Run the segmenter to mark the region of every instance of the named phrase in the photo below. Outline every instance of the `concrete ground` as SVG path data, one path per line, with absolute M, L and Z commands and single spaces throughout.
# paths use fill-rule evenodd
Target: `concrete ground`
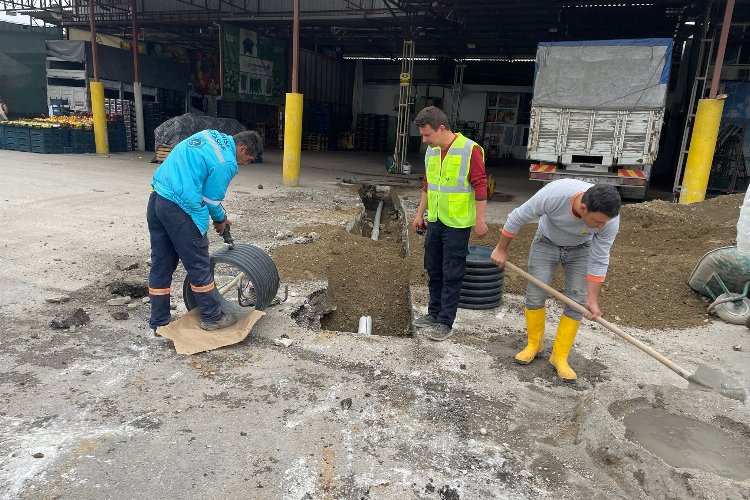
M 525 368 L 511 361 L 524 342 L 523 298 L 506 295 L 503 307 L 488 311 L 460 310 L 453 338 L 444 342 L 315 330 L 299 325 L 290 317 L 322 283 L 291 283 L 289 300 L 268 310 L 243 343 L 194 356 L 177 356 L 168 341 L 147 334 L 148 306 L 135 301 L 126 320 L 113 320 L 105 285 L 114 278 L 143 278 L 148 271 L 149 246 L 144 214 L 153 166 L 150 155 L 45 155 L 0 151 L 0 199 L 5 227 L 0 236 L 0 498 L 185 498 L 382 499 L 441 498 L 750 498 L 750 415 L 747 404 L 712 392 L 694 391 L 680 377 L 596 324 L 584 323 L 570 362 L 580 375 L 577 386 L 559 383 L 544 356 Z M 270 150 L 262 164 L 241 168 L 226 200 L 236 239 L 270 249 L 278 231 L 316 223 L 347 224 L 360 210 L 357 193 L 337 186 L 337 178 L 405 184 L 403 176 L 383 176 L 384 154 L 342 153 L 303 153 L 302 188 L 281 187 L 280 152 Z M 745 327 L 716 322 L 683 331 L 628 331 L 689 370 L 702 362 L 718 368 L 750 387 L 749 332 Z M 495 223 L 534 192 L 521 167 L 493 168 L 502 202 L 491 202 L 487 217 Z M 57 314 L 74 306 L 85 309 L 92 321 L 76 329 L 54 330 L 48 325 Z M 688 419 L 695 426 L 637 439 L 654 424 L 642 416 Z M 426 290 L 413 289 L 415 314 L 425 312 Z M 547 328 L 554 329 L 561 310 L 549 307 Z M 295 342 L 285 349 L 272 342 L 285 334 Z M 405 206 L 414 208 L 417 190 L 403 195 Z M 47 303 L 46 298 L 68 294 L 66 304 Z M 117 269 L 130 261 L 139 265 L 129 272 Z M 695 438 L 701 433 L 711 437 L 707 442 Z

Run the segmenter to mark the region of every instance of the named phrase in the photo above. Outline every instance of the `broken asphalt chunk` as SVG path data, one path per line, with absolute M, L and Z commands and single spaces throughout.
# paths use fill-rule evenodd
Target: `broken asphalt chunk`
M 66 329 L 72 326 L 80 326 L 89 322 L 91 317 L 81 308 L 77 308 L 63 313 L 57 316 L 50 324 L 51 328 Z

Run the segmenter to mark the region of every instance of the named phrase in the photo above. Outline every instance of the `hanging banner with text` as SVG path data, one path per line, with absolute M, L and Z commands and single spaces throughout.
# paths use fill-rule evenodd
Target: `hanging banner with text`
M 223 98 L 261 104 L 283 104 L 285 71 L 286 66 L 284 41 L 259 35 L 256 32 L 225 24 L 223 28 Z

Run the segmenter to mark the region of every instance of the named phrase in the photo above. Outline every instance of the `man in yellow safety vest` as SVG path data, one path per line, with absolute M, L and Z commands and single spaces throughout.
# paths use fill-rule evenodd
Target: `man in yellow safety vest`
M 488 231 L 484 218 L 487 201 L 487 188 L 483 149 L 473 141 L 461 135 L 452 132 L 445 113 L 435 106 L 429 106 L 420 111 L 414 120 L 427 147 L 425 158 L 426 175 L 420 202 L 412 226 L 419 233 L 426 231 L 424 265 L 428 275 L 430 300 L 427 314 L 416 319 L 413 324 L 419 328 L 428 328 L 427 335 L 431 340 L 440 341 L 450 338 L 460 298 L 461 286 L 465 273 L 470 231 L 473 226 L 478 237 L 483 237 Z M 428 214 L 427 223 L 422 219 L 426 208 Z

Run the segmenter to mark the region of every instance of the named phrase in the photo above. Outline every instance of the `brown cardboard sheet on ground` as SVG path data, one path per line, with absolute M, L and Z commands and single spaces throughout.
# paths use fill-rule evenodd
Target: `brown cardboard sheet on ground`
M 177 353 L 190 355 L 238 343 L 245 339 L 255 324 L 266 313 L 253 308 L 248 312 L 238 313 L 239 319 L 233 326 L 213 331 L 206 331 L 200 328 L 200 313 L 197 308 L 192 310 L 177 320 L 157 329 L 158 334 L 173 341 Z

